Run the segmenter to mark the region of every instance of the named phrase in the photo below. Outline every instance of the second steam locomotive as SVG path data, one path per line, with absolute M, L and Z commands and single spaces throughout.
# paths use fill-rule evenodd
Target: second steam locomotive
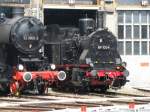
M 48 38 L 47 42 L 49 42 L 45 47 L 45 53 L 49 59 L 50 63 L 55 63 L 56 65 L 56 70 L 62 70 L 66 72 L 67 76 L 66 80 L 62 81 L 57 84 L 56 85 L 57 88 L 62 89 L 68 88 L 76 91 L 80 91 L 99 90 L 104 92 L 111 87 L 114 88 L 119 88 L 123 86 L 127 82 L 126 78 L 129 74 L 128 70 L 126 68 L 126 63 L 121 61 L 122 60 L 117 50 L 117 42 L 116 38 L 111 32 L 106 29 L 102 28 L 96 29 L 94 20 L 91 18 L 83 18 L 79 20 L 79 28 L 73 27 L 60 27 L 60 26 L 56 24 L 47 26 Z

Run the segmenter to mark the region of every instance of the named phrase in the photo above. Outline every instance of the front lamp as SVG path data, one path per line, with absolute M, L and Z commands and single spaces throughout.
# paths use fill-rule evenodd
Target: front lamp
M 23 71 L 24 70 L 24 66 L 21 64 L 19 64 L 17 68 L 18 68 L 19 71 Z
M 50 67 L 53 71 L 54 70 L 56 69 L 56 65 L 55 64 L 51 64 Z

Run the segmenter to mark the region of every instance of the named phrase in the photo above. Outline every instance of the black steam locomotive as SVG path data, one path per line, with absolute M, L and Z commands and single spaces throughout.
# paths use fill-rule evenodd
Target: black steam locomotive
M 126 70 L 126 63 L 122 61 L 120 56 L 117 50 L 117 42 L 116 38 L 111 32 L 104 28 L 96 29 L 94 20 L 91 18 L 84 18 L 79 20 L 79 28 L 71 27 L 60 27 L 60 26 L 56 24 L 47 26 L 48 37 L 47 38 L 47 43 L 45 46 L 45 55 L 50 58 L 49 59 L 50 64 L 51 63 L 55 63 L 56 65 L 56 70 L 63 70 L 67 73 L 67 77 L 65 81 L 62 81 L 57 84 L 56 83 L 56 87 L 60 89 L 60 88 L 64 89 L 66 88 L 73 89 L 76 91 L 80 90 L 78 91 L 97 90 L 106 91 L 107 89 L 111 87 L 115 88 L 119 88 L 126 84 L 126 78 L 129 74 L 128 70 Z
M 43 54 L 41 48 L 44 45 L 45 29 L 44 25 L 37 19 L 33 17 L 23 17 L 24 11 L 22 8 L 14 8 L 13 11 L 13 17 L 11 18 L 6 18 L 4 14 L 2 13 L 0 17 L 0 90 L 4 92 L 9 92 L 9 91 L 13 94 L 18 94 L 23 91 L 29 89 L 37 90 L 38 94 L 43 94 L 48 85 L 58 79 L 57 77 L 59 73 L 56 71 L 50 71 L 50 67 L 47 64 L 46 58 Z

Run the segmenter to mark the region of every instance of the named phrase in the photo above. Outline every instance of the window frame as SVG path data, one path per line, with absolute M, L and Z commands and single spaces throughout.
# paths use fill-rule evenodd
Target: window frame
M 123 19 L 123 23 L 119 23 L 119 21 L 118 21 L 117 21 L 117 35 L 118 37 L 119 29 L 118 31 L 118 26 L 123 26 L 123 36 L 124 36 L 123 38 L 119 38 L 119 37 L 117 38 L 118 42 L 123 42 L 123 54 L 121 53 L 122 51 L 120 52 L 122 56 L 123 55 L 130 55 L 130 54 L 127 54 L 126 51 L 126 42 L 129 42 L 130 40 L 131 44 L 131 55 L 146 55 L 150 55 L 150 10 L 117 10 L 117 19 L 118 20 L 119 20 L 119 18 L 118 17 L 121 17 L 121 16 L 118 15 L 121 14 L 122 14 Z M 143 26 L 146 25 L 147 27 L 147 38 L 142 38 L 142 26 Z M 134 26 L 139 26 L 139 38 L 134 38 Z M 142 42 L 147 42 L 147 54 L 142 54 Z M 126 35 L 126 26 L 131 26 L 131 38 L 127 38 Z M 127 12 L 130 11 L 131 13 L 131 23 L 126 23 L 126 12 Z M 140 53 L 138 54 L 133 53 L 135 52 L 134 50 L 135 45 L 134 43 L 137 42 L 139 42 L 139 51 Z M 142 23 L 141 18 L 142 20 L 142 12 L 144 12 L 145 13 L 146 11 L 146 19 L 147 19 L 146 23 Z M 138 13 L 139 17 L 139 22 L 136 22 L 135 24 L 134 19 L 134 14 L 137 11 L 139 14 Z M 121 20 L 122 18 L 120 18 Z

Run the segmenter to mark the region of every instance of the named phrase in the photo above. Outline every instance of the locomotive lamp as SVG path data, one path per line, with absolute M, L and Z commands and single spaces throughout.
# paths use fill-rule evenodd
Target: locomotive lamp
M 17 68 L 18 68 L 19 71 L 23 71 L 24 70 L 24 66 L 21 64 L 19 64 Z
M 95 77 L 97 76 L 97 70 L 92 70 L 91 73 L 92 76 Z
M 119 66 L 117 66 L 116 69 L 119 70 L 122 68 Z
M 94 67 L 94 64 L 92 63 L 90 63 L 90 67 Z
M 116 69 L 117 70 L 122 72 L 123 70 L 124 72 L 124 68 L 126 67 L 122 66 L 117 66 Z
M 56 69 L 56 65 L 55 64 L 51 64 L 50 66 L 52 70 L 55 70 Z

